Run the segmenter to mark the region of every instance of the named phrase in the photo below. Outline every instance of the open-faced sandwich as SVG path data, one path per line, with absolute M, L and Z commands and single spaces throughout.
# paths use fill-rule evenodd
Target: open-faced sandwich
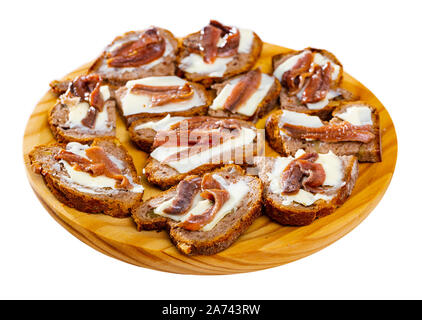
M 354 101 L 341 104 L 333 113 L 333 118 L 329 121 L 323 121 L 319 117 L 287 110 L 281 110 L 271 114 L 266 123 L 266 138 L 272 148 L 283 155 L 294 155 L 299 149 L 303 149 L 307 152 L 315 152 L 326 153 L 330 150 L 338 155 L 355 155 L 360 162 L 377 162 L 381 161 L 381 150 L 379 116 L 377 110 L 373 107 L 362 101 Z
M 326 153 L 306 152 L 301 149 L 296 152 L 295 156 L 273 158 L 267 157 L 256 157 L 256 165 L 259 171 L 259 177 L 264 185 L 263 201 L 266 215 L 283 225 L 295 225 L 299 226 L 309 224 L 317 218 L 328 215 L 345 202 L 353 190 L 358 174 L 358 162 L 356 156 L 338 156 L 330 151 Z
M 331 53 L 325 50 L 310 48 L 299 51 L 293 51 L 286 53 L 275 55 L 272 60 L 273 66 L 273 74 L 281 83 L 282 87 L 280 95 L 280 104 L 282 109 L 286 109 L 292 111 L 306 113 L 312 115 L 317 115 L 323 119 L 328 119 L 331 115 L 331 113 L 340 101 L 357 99 L 354 95 L 340 86 L 343 78 L 343 67 L 339 60 Z
M 179 122 L 173 125 L 167 130 L 159 131 L 155 136 L 151 153 L 144 168 L 144 173 L 148 181 L 163 188 L 167 188 L 176 184 L 187 176 L 194 174 L 201 174 L 227 164 L 237 164 L 245 166 L 253 165 L 253 157 L 258 153 L 257 146 L 257 130 L 250 122 L 234 119 L 226 119 L 207 117 L 194 117 Z
M 208 111 L 208 115 L 216 117 L 227 117 L 240 119 L 255 122 L 266 114 L 275 107 L 279 97 L 281 87 L 279 81 L 273 76 L 261 72 L 260 69 L 255 69 L 246 73 L 229 79 L 221 83 L 213 85 L 212 88 L 216 90 L 216 96 Z
M 106 47 L 104 51 L 89 69 L 88 73 L 95 73 L 100 75 L 112 84 L 119 84 L 130 80 L 153 76 L 159 76 L 174 75 L 176 67 L 176 59 L 178 48 L 178 41 L 170 31 L 157 27 L 151 27 L 145 30 L 128 32 L 114 39 L 114 41 Z
M 95 140 L 90 144 L 82 144 L 77 142 L 63 143 L 57 143 L 35 147 L 28 156 L 34 171 L 42 175 L 48 187 L 58 200 L 68 206 L 84 212 L 93 213 L 102 213 L 116 217 L 124 217 L 130 215 L 130 209 L 142 199 L 144 188 L 142 187 L 131 157 L 117 139 L 100 138 Z
M 262 41 L 253 31 L 230 26 L 226 26 L 215 20 L 211 20 L 209 24 L 197 32 L 187 36 L 182 40 L 182 44 L 178 58 L 178 66 L 186 78 L 192 81 L 201 82 L 207 86 L 213 83 L 250 70 L 255 64 L 260 55 L 262 48 Z
M 235 165 L 230 165 L 206 174 L 201 177 L 196 175 L 186 177 L 175 186 L 142 203 L 132 211 L 132 216 L 139 230 L 156 230 L 167 229 L 171 239 L 178 249 L 185 254 L 192 255 L 202 254 L 209 255 L 222 251 L 231 245 L 252 223 L 261 214 L 262 184 L 258 178 L 246 175 L 240 167 Z
M 61 82 L 62 87 L 57 86 L 52 89 L 61 94 L 57 102 L 49 112 L 48 121 L 49 125 L 54 136 L 58 141 L 63 142 L 75 141 L 80 142 L 89 142 L 98 137 L 114 137 L 116 126 L 116 113 L 115 102 L 111 97 L 110 91 L 107 85 L 103 84 L 102 78 L 97 75 L 89 75 L 85 76 L 80 76 L 71 81 Z M 64 93 L 64 84 L 68 85 Z
M 186 116 L 205 115 L 211 102 L 211 96 L 202 85 L 195 83 L 189 82 L 177 76 L 164 76 L 160 77 L 150 77 L 129 81 L 115 92 L 116 101 L 120 111 L 129 126 L 133 121 L 147 117 L 162 117 L 169 114 L 172 116 Z

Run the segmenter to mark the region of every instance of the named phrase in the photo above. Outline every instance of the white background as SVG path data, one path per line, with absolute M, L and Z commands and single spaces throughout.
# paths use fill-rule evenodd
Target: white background
M 0 277 L 0 298 L 9 299 L 254 299 L 422 299 L 422 261 L 421 158 L 420 143 L 422 81 L 421 1 L 264 1 L 163 1 L 3 1 L 0 10 L 0 81 L 2 118 L 0 127 L 2 140 L 1 164 Z M 399 140 L 399 155 L 396 170 L 389 189 L 376 209 L 353 231 L 327 248 L 301 260 L 277 268 L 245 274 L 226 276 L 190 276 L 170 274 L 133 266 L 101 254 L 71 235 L 49 216 L 33 194 L 25 175 L 21 152 L 24 127 L 33 107 L 48 89 L 48 83 L 94 58 L 114 36 L 129 30 L 141 29 L 154 24 L 171 30 L 178 37 L 200 29 L 211 17 L 225 23 L 253 29 L 267 42 L 298 49 L 310 46 L 324 48 L 334 52 L 343 64 L 347 72 L 367 86 L 385 105 L 394 121 Z

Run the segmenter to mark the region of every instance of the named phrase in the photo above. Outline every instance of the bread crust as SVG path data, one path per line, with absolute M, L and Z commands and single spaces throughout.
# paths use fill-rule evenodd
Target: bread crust
M 267 94 L 257 107 L 256 111 L 253 115 L 249 116 L 243 115 L 238 113 L 234 113 L 224 109 L 216 110 L 208 109 L 208 115 L 215 117 L 220 117 L 233 118 L 248 121 L 255 123 L 275 108 L 278 104 L 281 87 L 280 83 L 276 78 L 274 83 L 270 89 Z M 212 86 L 212 88 L 217 90 L 216 94 L 218 95 L 231 78 L 223 82 L 223 83 Z
M 258 178 L 245 175 L 244 170 L 235 165 L 229 165 L 212 172 L 224 174 L 226 179 L 233 181 L 237 181 L 241 179 L 245 179 L 250 187 L 250 191 L 244 198 L 238 209 L 226 215 L 212 230 L 206 231 L 191 231 L 176 227 L 176 223 L 170 219 L 161 216 L 148 214 L 150 211 L 161 203 L 173 197 L 177 186 L 161 193 L 141 204 L 133 210 L 132 215 L 139 231 L 144 230 L 167 230 L 172 241 L 179 251 L 187 255 L 210 255 L 215 254 L 229 247 L 232 243 L 236 241 L 241 234 L 244 233 L 256 218 L 261 215 L 262 194 L 263 190 L 262 183 Z
M 265 214 L 273 220 L 283 225 L 298 226 L 308 225 L 317 219 L 328 215 L 332 213 L 345 202 L 352 192 L 358 176 L 358 162 L 356 156 L 343 156 L 342 158 L 345 165 L 344 170 L 344 179 L 345 183 L 337 192 L 334 198 L 329 201 L 320 199 L 310 206 L 304 206 L 300 204 L 283 205 L 278 197 L 270 192 L 268 183 L 264 182 L 264 188 L 263 201 Z
M 62 178 L 63 173 L 53 167 L 58 161 L 54 159 L 54 155 L 60 150 L 66 147 L 66 143 L 53 143 L 35 147 L 29 154 L 29 159 L 32 167 L 35 172 L 42 175 L 47 186 L 57 199 L 69 207 L 88 213 L 101 213 L 116 217 L 126 217 L 130 215 L 130 210 L 134 205 L 142 200 L 143 193 L 135 193 L 123 190 L 116 192 L 114 196 L 110 194 L 102 193 L 89 193 L 78 190 Z M 121 161 L 125 163 L 127 170 L 135 183 L 140 185 L 140 178 L 139 178 L 131 157 L 118 140 L 113 138 L 98 138 L 93 140 L 91 146 L 101 146 L 110 151 L 114 149 L 115 154 Z
M 209 87 L 214 83 L 223 81 L 234 76 L 248 71 L 253 68 L 259 58 L 262 51 L 263 43 L 259 36 L 255 32 L 253 33 L 254 37 L 250 53 L 239 53 L 235 55 L 233 60 L 227 64 L 227 68 L 222 77 L 211 77 L 205 74 L 192 73 L 186 72 L 180 69 L 181 60 L 190 54 L 190 52 L 185 45 L 190 41 L 199 41 L 200 31 L 188 35 L 182 39 L 182 42 L 177 59 L 178 73 L 190 81 L 202 83 L 204 86 Z

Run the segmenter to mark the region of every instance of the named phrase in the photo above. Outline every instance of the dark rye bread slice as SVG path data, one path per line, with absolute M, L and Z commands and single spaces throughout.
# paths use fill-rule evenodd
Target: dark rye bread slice
M 215 110 L 208 108 L 208 115 L 215 117 L 226 117 L 239 119 L 249 121 L 255 123 L 264 116 L 277 106 L 278 101 L 281 88 L 280 82 L 276 78 L 274 83 L 269 90 L 267 94 L 257 107 L 255 112 L 252 116 L 248 116 L 238 113 L 223 109 Z M 222 83 L 215 84 L 210 87 L 216 91 L 216 95 L 218 95 L 232 78 L 227 80 Z
M 160 230 L 164 229 L 168 231 L 171 240 L 182 253 L 189 255 L 211 255 L 219 252 L 227 248 L 238 239 L 241 234 L 245 232 L 252 223 L 261 213 L 261 209 L 262 193 L 263 189 L 261 181 L 257 178 L 245 174 L 239 166 L 229 165 L 215 171 L 214 173 L 222 176 L 227 181 L 231 183 L 235 183 L 241 180 L 245 181 L 250 189 L 248 193 L 241 202 L 238 208 L 227 214 L 222 220 L 218 222 L 214 228 L 208 231 L 190 231 L 176 226 L 177 222 L 168 218 L 153 213 L 153 210 L 165 201 L 174 197 L 176 192 L 176 186 L 149 199 L 133 209 L 132 216 L 136 224 L 139 231 L 144 230 Z
M 224 161 L 224 157 L 219 161 L 212 159 L 210 163 L 201 165 L 190 171 L 185 173 L 181 173 L 170 166 L 157 160 L 150 156 L 149 156 L 144 167 L 143 172 L 149 182 L 160 187 L 162 189 L 167 189 L 170 187 L 175 185 L 189 175 L 201 175 L 205 173 L 228 164 Z M 253 158 L 259 151 L 256 144 L 257 138 L 256 136 L 251 149 L 247 149 L 243 146 L 231 150 L 232 159 L 236 155 L 243 155 L 243 159 L 236 159 L 235 164 L 246 167 L 253 165 Z M 242 127 L 248 128 L 256 130 L 256 128 L 249 122 L 241 120 L 238 120 Z
M 113 190 L 110 188 L 104 188 L 95 190 L 97 193 L 78 190 L 78 186 L 66 180 L 69 177 L 64 167 L 55 159 L 55 155 L 61 150 L 66 149 L 66 144 L 60 143 L 53 143 L 53 144 L 37 146 L 33 149 L 29 155 L 29 159 L 33 169 L 37 173 L 41 174 L 47 186 L 57 199 L 69 207 L 88 213 L 103 213 L 115 217 L 125 217 L 129 215 L 131 208 L 142 200 L 143 193 L 135 193 L 129 190 Z M 140 179 L 137 174 L 132 158 L 118 140 L 107 138 L 99 138 L 92 142 L 91 146 L 100 146 L 110 155 L 121 161 L 124 167 L 122 173 L 131 177 L 134 184 L 140 184 Z
M 178 41 L 170 31 L 159 27 L 155 27 L 157 30 L 160 36 L 167 40 L 168 44 L 172 47 L 170 53 L 166 56 L 162 56 L 160 63 L 150 67 L 146 67 L 149 65 L 142 65 L 138 67 L 126 68 L 117 68 L 109 67 L 107 64 L 106 54 L 112 49 L 118 47 L 118 44 L 133 40 L 137 35 L 141 35 L 147 30 L 137 31 L 131 31 L 117 37 L 105 48 L 104 52 L 100 55 L 89 69 L 87 73 L 95 73 L 100 75 L 107 81 L 112 84 L 118 85 L 126 82 L 130 80 L 153 76 L 157 76 L 174 75 L 176 68 L 176 60 L 178 49 Z
M 281 110 L 270 115 L 266 122 L 265 128 L 266 138 L 270 146 L 276 151 L 282 155 L 294 155 L 300 148 L 308 152 L 326 153 L 330 150 L 337 155 L 354 155 L 358 157 L 359 162 L 379 162 L 382 160 L 381 143 L 379 120 L 379 116 L 377 110 L 363 102 L 347 102 L 340 106 L 335 110 L 341 110 L 356 105 L 366 105 L 372 109 L 373 132 L 376 138 L 367 143 L 351 141 L 335 142 L 326 142 L 315 140 L 308 140 L 290 137 L 282 134 L 279 125 L 279 120 L 283 111 Z M 340 111 L 335 111 L 334 114 Z
M 299 203 L 293 202 L 287 205 L 283 204 L 282 195 L 271 192 L 270 186 L 270 181 L 267 173 L 271 172 L 276 158 L 264 157 L 257 157 L 256 161 L 256 165 L 259 172 L 259 177 L 263 183 L 264 188 L 263 197 L 264 212 L 269 217 L 275 221 L 283 225 L 301 226 L 310 224 L 316 219 L 326 216 L 332 213 L 346 201 L 351 194 L 358 176 L 358 162 L 356 156 L 340 156 L 343 164 L 344 172 L 344 180 L 345 184 L 336 190 L 332 200 L 319 199 L 310 206 L 306 206 Z
M 131 140 L 143 151 L 148 153 L 152 153 L 153 148 L 152 148 L 157 131 L 152 128 L 137 128 L 141 125 L 150 122 L 157 122 L 161 120 L 166 117 L 152 117 L 150 118 L 144 118 L 133 121 L 129 127 L 128 130 Z
M 125 122 L 128 127 L 134 122 L 140 119 L 160 117 L 163 117 L 169 114 L 172 116 L 177 116 L 188 117 L 206 115 L 208 110 L 208 108 L 212 101 L 212 97 L 210 93 L 205 89 L 205 87 L 199 84 L 188 82 L 192 87 L 200 96 L 203 99 L 204 103 L 203 105 L 193 107 L 189 109 L 180 111 L 155 113 L 141 113 L 125 116 L 124 116 L 123 112 L 122 103 L 122 99 L 127 92 L 128 88 L 124 86 L 121 87 L 115 91 L 115 98 L 117 103 L 118 109 L 120 113 L 125 120 Z M 158 105 L 156 108 L 160 108 Z
M 60 101 L 49 110 L 48 119 L 48 123 L 55 139 L 60 142 L 67 142 L 74 141 L 84 143 L 91 142 L 93 139 L 103 137 L 115 137 L 116 133 L 116 105 L 114 100 L 107 100 L 104 104 L 104 109 L 107 113 L 108 119 L 106 128 L 103 130 L 98 130 L 94 128 L 84 127 L 69 127 L 68 123 L 69 113 L 69 106 L 68 106 Z
M 206 74 L 196 73 L 191 73 L 184 71 L 180 68 L 181 61 L 191 53 L 188 48 L 193 44 L 197 44 L 199 42 L 201 31 L 200 31 L 187 35 L 182 41 L 177 60 L 178 61 L 179 71 L 185 78 L 195 82 L 200 82 L 207 87 L 216 82 L 220 82 L 233 76 L 243 73 L 252 69 L 260 56 L 262 49 L 263 43 L 259 36 L 255 33 L 253 33 L 253 42 L 249 53 L 238 53 L 234 55 L 232 61 L 229 62 L 223 76 L 219 77 L 213 77 Z
M 288 95 L 286 88 L 282 85 L 280 93 L 280 103 L 281 109 L 286 109 L 291 111 L 307 113 L 307 114 L 319 116 L 322 120 L 327 120 L 330 118 L 333 111 L 342 101 L 351 101 L 356 100 L 359 98 L 349 91 L 340 87 L 343 79 L 343 67 L 341 63 L 331 52 L 321 49 L 307 48 L 300 51 L 291 51 L 273 56 L 272 59 L 273 71 L 277 70 L 277 67 L 291 57 L 300 53 L 305 50 L 310 50 L 321 54 L 340 66 L 339 77 L 333 87 L 339 94 L 338 96 L 330 100 L 330 102 L 324 107 L 320 109 L 309 109 L 306 105 L 302 103 L 296 95 L 292 96 Z

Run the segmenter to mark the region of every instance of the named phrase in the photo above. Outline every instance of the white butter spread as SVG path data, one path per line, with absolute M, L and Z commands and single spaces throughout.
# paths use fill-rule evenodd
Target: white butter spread
M 203 57 L 195 53 L 192 53 L 187 56 L 181 60 L 181 62 L 179 66 L 181 70 L 190 73 L 195 73 L 203 75 L 206 75 L 210 77 L 222 77 L 227 69 L 227 64 L 233 60 L 233 57 L 217 57 L 213 63 L 208 63 L 204 62 Z
M 219 160 L 217 163 L 220 163 L 220 160 L 224 160 L 227 154 L 231 155 L 230 151 L 236 148 L 252 144 L 256 136 L 256 131 L 249 128 L 242 128 L 238 137 L 233 138 L 222 143 L 214 147 L 205 149 L 205 150 L 184 158 L 166 163 L 169 166 L 175 169 L 180 173 L 186 173 L 202 165 L 211 163 L 215 161 Z M 178 152 L 180 152 L 188 148 L 187 146 L 175 147 L 167 147 L 164 145 L 155 149 L 150 155 L 153 158 L 160 162 L 164 161 L 169 156 Z
M 144 123 L 140 124 L 134 128 L 136 130 L 145 129 L 147 128 L 152 129 L 157 132 L 162 130 L 166 130 L 170 129 L 171 126 L 182 121 L 189 118 L 185 117 L 171 117 L 169 113 L 167 116 L 162 119 L 158 121 L 151 121 Z
M 116 180 L 103 175 L 95 177 L 86 172 L 75 170 L 68 162 L 64 160 L 60 160 L 60 162 L 64 167 L 69 177 L 65 179 L 70 183 L 78 185 L 75 187 L 80 191 L 90 193 L 105 193 L 103 192 L 98 192 L 98 189 L 107 188 L 114 190 L 120 190 L 117 188 L 115 188 Z M 85 150 L 90 147 L 88 145 L 84 145 L 77 142 L 71 142 L 66 145 L 66 150 L 82 157 L 87 158 Z M 134 187 L 129 191 L 136 193 L 140 193 L 144 190 L 143 186 L 134 183 L 132 177 L 126 175 L 130 183 Z M 124 169 L 123 163 L 118 159 L 111 155 L 108 155 L 109 159 L 120 169 Z
M 282 114 L 279 119 L 279 127 L 282 128 L 285 123 L 291 124 L 291 125 L 308 127 L 312 128 L 316 128 L 324 126 L 323 122 L 321 120 L 318 116 L 311 116 L 307 114 L 303 113 L 295 112 L 287 110 L 283 110 Z
M 127 91 L 121 99 L 122 108 L 124 117 L 140 113 L 153 113 L 174 112 L 188 110 L 195 107 L 204 105 L 205 101 L 193 87 L 194 92 L 191 98 L 176 102 L 172 102 L 159 106 L 152 106 L 151 96 L 147 94 L 135 94 L 130 92 L 134 85 L 139 84 L 150 86 L 183 86 L 188 82 L 181 78 L 174 76 L 162 76 L 158 77 L 150 77 L 128 81 L 126 84 Z
M 214 216 L 213 220 L 201 228 L 200 231 L 210 231 L 228 214 L 239 207 L 243 199 L 249 193 L 249 186 L 242 180 L 235 183 L 227 183 L 220 175 L 214 174 L 213 177 L 229 193 L 229 198 Z M 214 203 L 212 201 L 203 198 L 198 194 L 194 199 L 192 206 L 185 214 L 179 215 L 173 215 L 164 213 L 164 209 L 169 207 L 174 199 L 174 197 L 164 202 L 154 209 L 154 213 L 171 219 L 180 222 L 186 221 L 191 215 L 200 215 L 204 213 L 212 207 Z
M 320 199 L 328 201 L 334 197 L 318 193 L 314 194 L 300 188 L 299 192 L 293 195 L 283 195 L 281 187 L 281 175 L 290 162 L 304 154 L 304 150 L 300 149 L 295 155 L 295 157 L 277 157 L 270 173 L 266 173 L 270 183 L 269 188 L 272 193 L 279 194 L 282 198 L 283 205 L 289 205 L 294 202 L 307 206 L 311 205 L 316 201 Z M 336 189 L 341 187 L 345 184 L 344 179 L 344 170 L 342 160 L 330 151 L 326 154 L 319 154 L 318 159 L 314 162 L 321 164 L 325 172 L 326 177 L 322 185 L 334 188 Z
M 235 112 L 241 114 L 248 116 L 252 116 L 256 111 L 257 108 L 262 101 L 267 95 L 270 89 L 274 85 L 275 78 L 264 73 L 262 73 L 261 81 L 259 86 L 257 90 L 253 93 L 245 103 L 238 108 Z M 212 105 L 210 107 L 211 109 L 216 110 L 223 109 L 225 103 L 232 93 L 233 89 L 240 80 L 239 77 L 228 82 L 214 100 Z
M 354 125 L 360 126 L 361 125 L 373 125 L 372 116 L 372 112 L 370 108 L 366 106 L 353 106 L 348 108 L 347 108 L 345 112 L 335 114 L 335 117 L 339 118 L 350 123 Z
M 102 112 L 98 112 L 96 117 L 95 122 L 94 128 L 89 128 L 83 125 L 82 121 L 86 116 L 90 107 L 90 105 L 86 102 L 82 102 L 75 105 L 69 107 L 68 119 L 65 125 L 70 128 L 77 128 L 82 131 L 87 130 L 105 131 L 110 130 L 111 126 L 108 122 L 109 121 L 107 108 L 103 108 Z

